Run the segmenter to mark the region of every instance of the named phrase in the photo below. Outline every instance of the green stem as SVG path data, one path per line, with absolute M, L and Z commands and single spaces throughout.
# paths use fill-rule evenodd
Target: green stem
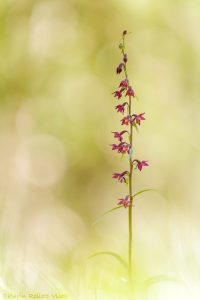
M 129 237 L 129 246 L 128 252 L 129 264 L 128 262 L 129 270 L 129 280 L 131 283 L 132 279 L 132 216 L 133 200 L 132 183 L 132 179 L 133 167 L 131 157 L 130 155 L 130 164 L 129 181 L 129 189 L 130 205 L 128 209 L 128 219 Z M 130 125 L 130 140 L 131 150 L 132 148 L 132 130 L 133 128 L 131 124 Z M 131 114 L 131 97 L 129 97 L 129 114 Z
M 130 163 L 129 180 L 129 189 L 130 205 L 128 208 L 128 234 L 129 232 L 128 239 L 128 267 L 129 279 L 129 283 L 133 282 L 132 281 L 132 238 L 133 234 L 132 229 L 132 218 L 133 212 L 132 214 L 133 206 L 133 197 L 132 184 L 133 166 L 131 156 L 130 154 L 129 165 Z M 130 146 L 132 150 L 133 138 L 133 128 L 131 123 L 130 125 L 130 137 L 129 135 L 130 142 Z M 128 84 L 128 89 L 129 87 L 129 81 L 127 71 L 126 62 L 124 65 L 124 70 L 125 74 Z M 133 114 L 132 113 L 131 108 L 131 96 L 129 96 L 129 102 L 128 107 L 129 115 Z M 124 36 L 123 37 L 123 44 L 122 53 L 124 57 L 125 52 L 124 54 L 125 45 Z

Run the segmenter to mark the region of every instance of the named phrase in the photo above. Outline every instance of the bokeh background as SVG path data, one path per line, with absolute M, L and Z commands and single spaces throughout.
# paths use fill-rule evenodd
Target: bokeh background
M 134 156 L 149 161 L 150 167 L 134 174 L 134 192 L 147 188 L 156 188 L 158 192 L 145 193 L 136 199 L 134 210 L 134 299 L 172 300 L 199 299 L 200 267 L 199 211 L 200 147 L 199 89 L 200 85 L 200 37 L 199 33 L 200 5 L 199 0 L 106 0 L 99 1 L 83 0 L 0 0 L 0 208 L 0 287 L 2 294 L 6 291 L 13 293 L 48 293 L 52 292 L 65 293 L 68 300 L 126 299 L 126 274 L 115 258 L 103 256 L 88 259 L 89 255 L 97 251 L 114 251 L 127 258 L 127 211 L 122 209 L 98 219 L 103 212 L 116 206 L 117 199 L 127 194 L 127 187 L 112 181 L 111 172 L 128 169 L 128 160 L 111 151 L 109 144 L 114 142 L 111 131 L 120 129 L 119 122 L 121 116 L 114 111 L 117 100 L 111 94 L 123 78 L 114 72 L 121 58 L 118 46 L 122 31 L 126 29 L 132 33 L 127 36 L 128 68 L 129 76 L 138 98 L 134 103 L 135 113 L 146 112 L 146 118 L 138 133 L 134 133 Z

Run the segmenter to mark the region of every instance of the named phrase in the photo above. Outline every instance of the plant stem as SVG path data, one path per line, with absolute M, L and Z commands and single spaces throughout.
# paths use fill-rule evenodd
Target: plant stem
M 133 202 L 132 185 L 132 177 L 133 167 L 131 158 L 131 154 L 130 156 L 130 164 L 129 181 L 129 189 L 130 205 L 128 209 L 128 219 L 129 237 L 128 257 L 129 259 L 128 265 L 129 267 L 129 280 L 131 283 L 132 279 L 132 212 Z M 132 130 L 133 128 L 131 124 L 130 125 L 130 140 L 131 150 L 132 148 Z M 129 97 L 129 114 L 131 114 L 131 97 Z
M 129 189 L 130 205 L 128 208 L 128 231 L 129 235 L 128 240 L 128 267 L 129 283 L 133 282 L 132 281 L 132 235 L 133 237 L 132 228 L 132 218 L 133 200 L 132 181 L 133 166 L 132 161 L 131 152 L 129 161 L 130 165 L 129 178 Z M 129 137 L 130 143 L 130 149 L 132 150 L 133 131 L 133 127 L 131 123 L 130 126 L 130 133 Z M 125 74 L 128 84 L 128 89 L 129 87 L 129 81 L 127 71 L 126 62 L 124 65 L 124 70 Z M 132 114 L 131 107 L 131 96 L 129 96 L 129 99 L 128 110 L 130 116 Z M 124 54 L 125 45 L 124 36 L 123 37 L 123 42 L 122 53 L 124 57 L 125 52 Z

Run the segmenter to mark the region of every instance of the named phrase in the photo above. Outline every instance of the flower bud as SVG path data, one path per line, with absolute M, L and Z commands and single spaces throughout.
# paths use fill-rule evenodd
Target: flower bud
M 128 59 L 127 54 L 125 52 L 123 59 L 124 63 L 127 63 Z
M 122 72 L 124 65 L 123 63 L 120 63 L 117 68 L 116 71 L 117 74 L 120 74 Z

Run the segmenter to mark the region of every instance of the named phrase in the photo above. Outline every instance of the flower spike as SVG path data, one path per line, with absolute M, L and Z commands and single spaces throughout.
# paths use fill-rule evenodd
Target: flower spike
M 114 136 L 117 140 L 117 143 L 111 144 L 112 150 L 114 150 L 118 153 L 122 154 L 122 157 L 126 156 L 128 161 L 129 169 L 125 171 L 121 172 L 114 172 L 111 177 L 119 182 L 127 184 L 128 188 L 128 195 L 119 199 L 117 203 L 120 207 L 128 208 L 128 268 L 129 282 L 132 286 L 132 225 L 133 201 L 135 200 L 135 196 L 139 193 L 133 194 L 133 173 L 137 168 L 140 172 L 145 167 L 149 166 L 148 161 L 144 160 L 140 161 L 140 160 L 134 158 L 135 151 L 133 152 L 134 147 L 133 145 L 134 139 L 133 135 L 134 131 L 134 126 L 138 131 L 138 127 L 145 118 L 143 113 L 138 114 L 134 113 L 133 108 L 135 105 L 134 101 L 136 97 L 135 90 L 133 89 L 128 76 L 127 65 L 129 61 L 129 57 L 126 50 L 125 43 L 125 39 L 129 33 L 126 29 L 122 33 L 122 37 L 119 44 L 119 48 L 122 56 L 119 64 L 116 69 L 117 74 L 123 73 L 123 80 L 119 84 L 117 89 L 113 92 L 114 96 L 118 99 L 125 97 L 125 101 L 115 106 L 116 112 L 122 113 L 123 117 L 120 121 L 120 123 L 123 127 L 125 125 L 128 130 L 117 131 L 113 131 Z M 125 108 L 127 111 L 127 115 L 124 116 Z M 118 206 L 114 208 L 115 210 Z

